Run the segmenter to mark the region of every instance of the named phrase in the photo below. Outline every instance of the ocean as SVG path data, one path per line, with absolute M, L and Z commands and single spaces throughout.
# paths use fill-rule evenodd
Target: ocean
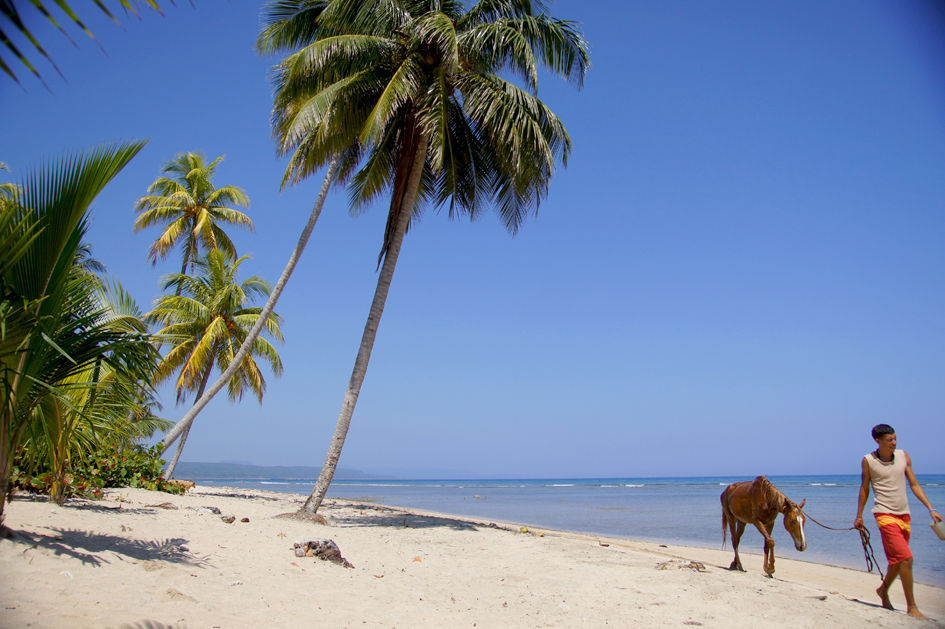
M 332 483 L 327 497 L 354 499 L 453 515 L 603 536 L 708 548 L 722 548 L 720 494 L 729 483 L 751 479 L 743 477 L 680 478 L 453 480 L 339 480 Z M 836 476 L 769 476 L 770 481 L 796 503 L 806 499 L 805 513 L 828 526 L 842 528 L 853 526 L 860 476 L 840 475 Z M 866 570 L 866 565 L 859 535 L 854 531 L 829 531 L 809 521 L 805 528 L 809 548 L 803 553 L 797 551 L 779 516 L 774 533 L 777 556 Z M 928 525 L 932 522 L 925 508 L 910 494 L 913 521 L 911 546 L 915 556 L 914 571 L 917 581 L 945 588 L 945 541 L 940 541 Z M 228 480 L 197 479 L 200 485 L 258 489 L 308 495 L 316 479 Z M 945 475 L 919 475 L 919 480 L 933 506 L 945 512 Z M 885 572 L 886 564 L 881 539 L 870 512 L 872 498 L 864 514 L 877 559 Z M 740 549 L 760 554 L 763 542 L 759 532 L 749 527 L 742 538 Z M 745 565 L 748 570 L 761 568 Z

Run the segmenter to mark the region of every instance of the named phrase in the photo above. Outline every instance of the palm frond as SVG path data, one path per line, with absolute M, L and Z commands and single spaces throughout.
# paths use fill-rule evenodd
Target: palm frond
M 63 76 L 53 60 L 27 26 L 17 6 L 17 0 L 0 0 L 0 13 L 12 24 L 14 32 L 20 33 L 39 54 L 49 62 L 59 75 Z M 38 79 L 47 87 L 40 74 L 27 58 L 11 40 L 7 33 L 0 30 L 0 41 L 9 52 Z M 99 42 L 65 0 L 53 0 L 59 9 L 82 31 L 102 48 Z M 43 0 L 30 0 L 30 4 L 37 11 L 74 45 L 75 43 L 65 30 L 48 10 Z M 156 0 L 117 0 L 123 9 L 139 17 L 135 7 L 144 4 L 161 13 L 160 6 Z M 95 5 L 116 23 L 121 24 L 108 9 L 102 0 L 91 0 Z M 0 57 L 0 68 L 15 81 L 20 82 L 12 70 Z

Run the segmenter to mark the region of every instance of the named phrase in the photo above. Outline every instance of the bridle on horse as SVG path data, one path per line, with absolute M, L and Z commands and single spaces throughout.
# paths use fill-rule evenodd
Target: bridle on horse
M 858 530 L 863 548 L 868 571 L 871 573 L 874 567 L 876 568 L 885 583 L 885 577 L 875 557 L 870 541 L 870 534 L 865 525 L 860 528 L 853 527 L 843 528 L 835 528 L 827 526 L 821 523 L 802 510 L 802 514 L 816 524 L 826 529 L 836 531 L 845 531 Z

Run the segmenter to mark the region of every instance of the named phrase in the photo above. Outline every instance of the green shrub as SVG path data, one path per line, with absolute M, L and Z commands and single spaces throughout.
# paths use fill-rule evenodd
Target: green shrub
M 101 489 L 117 487 L 131 487 L 180 494 L 185 490 L 180 486 L 161 477 L 165 461 L 160 458 L 161 448 L 160 443 L 148 449 L 140 445 L 123 449 L 116 443 L 108 441 L 93 459 L 68 462 L 63 480 L 66 496 L 102 497 Z M 22 448 L 16 455 L 12 476 L 12 488 L 48 494 L 53 481 L 52 471 L 41 466 L 29 466 L 27 452 Z

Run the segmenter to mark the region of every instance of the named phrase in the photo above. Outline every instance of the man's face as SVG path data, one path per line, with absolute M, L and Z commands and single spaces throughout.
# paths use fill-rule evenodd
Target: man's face
M 883 435 L 876 439 L 876 441 L 880 448 L 891 452 L 895 451 L 897 443 L 896 437 L 895 433 Z

